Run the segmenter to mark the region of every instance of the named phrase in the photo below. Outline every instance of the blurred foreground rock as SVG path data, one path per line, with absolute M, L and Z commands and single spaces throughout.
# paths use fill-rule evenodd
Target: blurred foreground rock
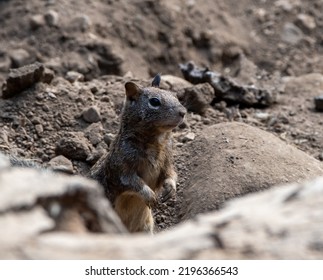
M 124 232 L 110 213 L 110 219 L 108 223 L 102 207 L 104 204 L 95 186 L 86 181 L 76 177 L 67 177 L 63 179 L 54 179 L 46 185 L 41 185 L 47 175 L 28 171 L 4 169 L 0 172 L 1 199 L 0 224 L 2 229 L 0 235 L 0 259 L 129 259 L 270 259 L 323 259 L 323 177 L 306 183 L 278 187 L 231 201 L 225 208 L 220 211 L 202 215 L 193 220 L 184 223 L 153 237 L 145 234 L 126 236 L 106 234 L 55 231 L 56 218 L 51 217 L 59 207 L 70 209 L 75 215 L 65 215 L 66 222 L 72 223 L 76 216 L 82 211 L 84 220 L 91 218 L 94 224 L 109 224 L 109 228 L 106 232 Z M 29 192 L 23 188 L 27 173 L 29 177 Z M 61 181 L 70 181 L 69 186 L 62 187 Z M 18 197 L 13 189 L 21 191 Z M 55 200 L 58 206 L 51 206 Z M 80 182 L 87 183 L 86 187 Z
M 1 227 L 0 236 L 0 258 L 11 258 L 14 251 L 20 250 L 20 246 L 31 238 L 35 238 L 42 233 L 49 232 L 62 231 L 84 233 L 89 232 L 104 233 L 126 233 L 126 231 L 118 218 L 114 213 L 109 203 L 104 197 L 103 191 L 95 182 L 76 176 L 59 175 L 50 171 L 38 170 L 30 168 L 10 168 L 7 160 L 0 157 L 0 223 Z

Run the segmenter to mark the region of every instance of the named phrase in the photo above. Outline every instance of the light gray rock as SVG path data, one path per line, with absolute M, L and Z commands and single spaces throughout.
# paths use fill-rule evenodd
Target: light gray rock
M 12 61 L 12 67 L 15 68 L 23 66 L 29 63 L 30 54 L 24 49 L 15 49 L 11 51 L 10 51 L 9 55 Z
M 77 176 L 60 175 L 52 172 L 30 168 L 8 168 L 0 170 L 0 226 L 2 230 L 0 232 L 0 259 L 7 258 L 11 258 L 15 250 L 20 250 L 23 243 L 44 233 L 50 231 L 55 231 L 79 233 L 93 232 L 96 233 L 126 233 L 125 229 L 118 217 L 112 209 L 109 202 L 104 196 L 103 190 L 96 182 Z
M 72 174 L 74 171 L 73 165 L 71 161 L 65 157 L 61 155 L 60 155 L 51 159 L 48 164 L 49 164 L 50 167 L 57 171 L 61 171 Z
M 45 24 L 45 20 L 44 16 L 40 14 L 36 14 L 36 15 L 31 16 L 30 21 L 30 26 L 32 30 L 34 30 L 44 26 Z
M 303 37 L 303 33 L 302 30 L 292 23 L 286 23 L 283 28 L 281 35 L 281 39 L 285 42 L 293 45 L 298 43 Z
M 323 259 L 323 229 L 322 225 L 323 213 L 323 177 L 310 182 L 277 187 L 269 190 L 233 200 L 221 211 L 200 215 L 196 219 L 181 224 L 172 229 L 159 234 L 152 238 L 144 234 L 139 234 L 126 236 L 110 235 L 63 233 L 54 232 L 35 236 L 26 221 L 34 217 L 27 217 L 23 220 L 22 229 L 29 232 L 29 238 L 16 240 L 14 250 L 8 246 L 8 243 L 0 239 L 0 258 L 57 259 L 212 259 Z M 41 225 L 38 218 L 34 220 L 39 228 L 47 226 L 45 221 Z M 37 213 L 33 213 L 36 218 Z
M 241 123 L 231 122 L 233 123 L 222 123 L 209 127 L 201 132 L 199 136 L 192 142 L 190 149 L 192 154 L 188 168 L 190 176 L 185 183 L 184 197 L 180 207 L 181 216 L 183 220 L 194 217 L 198 214 L 221 208 L 224 202 L 229 199 L 247 194 L 247 193 L 260 191 L 278 184 L 290 182 L 296 182 L 305 179 L 323 175 L 323 167 L 321 162 L 292 146 L 287 144 L 272 134 L 257 128 Z

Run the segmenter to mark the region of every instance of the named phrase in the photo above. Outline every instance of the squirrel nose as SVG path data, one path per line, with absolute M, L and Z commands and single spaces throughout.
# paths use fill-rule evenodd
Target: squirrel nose
M 184 117 L 187 111 L 185 108 L 179 110 L 179 115 L 182 117 Z

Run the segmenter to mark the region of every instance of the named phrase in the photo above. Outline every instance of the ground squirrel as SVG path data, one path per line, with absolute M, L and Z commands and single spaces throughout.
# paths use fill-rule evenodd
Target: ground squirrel
M 126 98 L 123 109 L 119 131 L 108 154 L 100 159 L 91 169 L 89 176 L 99 181 L 104 186 L 106 194 L 112 203 L 119 216 L 130 232 L 138 232 L 142 231 L 153 232 L 154 224 L 151 207 L 156 201 L 157 194 L 161 190 L 161 200 L 165 201 L 172 197 L 176 191 L 177 175 L 173 167 L 172 142 L 171 130 L 181 123 L 186 113 L 185 107 L 181 105 L 175 94 L 169 91 L 159 89 L 160 75 L 156 75 L 152 82 L 152 86 L 144 88 L 132 82 L 125 83 Z

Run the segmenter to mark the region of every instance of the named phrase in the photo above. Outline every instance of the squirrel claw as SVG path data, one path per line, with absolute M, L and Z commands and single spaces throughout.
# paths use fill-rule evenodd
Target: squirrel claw
M 170 182 L 167 182 L 167 180 L 164 184 L 164 189 L 161 195 L 161 202 L 163 203 L 174 197 L 176 193 L 176 187 L 174 183 L 174 181 Z

